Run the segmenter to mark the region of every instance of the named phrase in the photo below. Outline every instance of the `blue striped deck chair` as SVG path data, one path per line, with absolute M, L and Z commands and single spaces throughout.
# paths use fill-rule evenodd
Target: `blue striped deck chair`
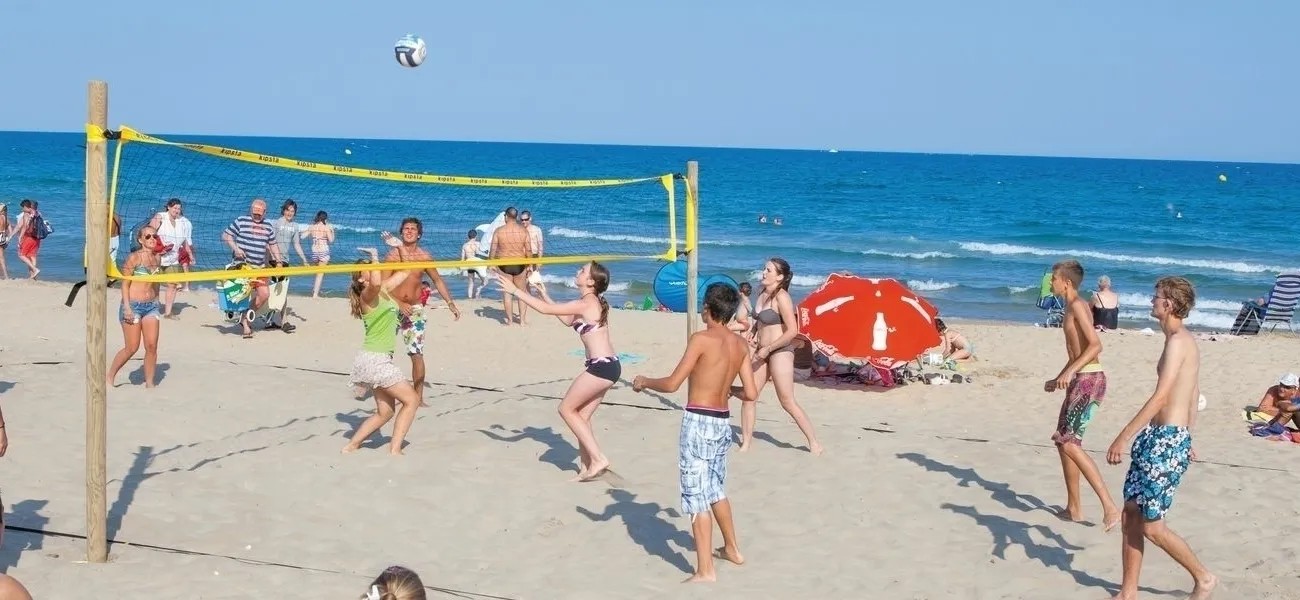
M 1293 320 L 1300 297 L 1300 272 L 1279 273 L 1263 304 L 1253 301 L 1244 302 L 1231 331 L 1232 335 L 1254 335 L 1267 328 L 1272 333 L 1280 324 L 1294 334 Z
M 1040 285 L 1040 295 L 1037 301 L 1037 307 L 1047 312 L 1043 327 L 1061 327 L 1065 316 L 1065 306 L 1063 300 L 1052 293 L 1051 284 L 1052 273 L 1049 269 L 1043 276 Z

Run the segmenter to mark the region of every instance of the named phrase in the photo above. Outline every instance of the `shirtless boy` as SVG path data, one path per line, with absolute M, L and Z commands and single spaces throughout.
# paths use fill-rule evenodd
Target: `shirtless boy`
M 402 341 L 411 362 L 412 385 L 421 399 L 421 406 L 427 406 L 423 398 L 426 367 L 423 355 L 426 323 L 425 309 L 420 300 L 422 273 L 427 274 L 434 284 L 438 293 L 447 305 L 455 320 L 459 320 L 460 314 L 443 280 L 435 268 L 409 270 L 407 277 L 389 292 L 398 307 L 399 319 L 396 333 L 402 335 Z M 409 262 L 434 260 L 431 254 L 418 245 L 422 232 L 422 224 L 418 218 L 408 217 L 402 221 L 400 229 L 401 244 L 392 248 L 385 257 L 384 262 Z M 385 232 L 384 238 L 392 237 Z
M 753 401 L 758 392 L 746 342 L 727 328 L 740 300 L 735 288 L 717 282 L 707 288 L 704 299 L 703 319 L 707 328 L 691 336 L 684 354 L 670 377 L 650 379 L 639 375 L 633 381 L 633 391 L 652 390 L 664 393 L 674 393 L 688 379 L 688 401 L 684 412 L 679 439 L 679 475 L 683 513 L 691 517 L 697 556 L 696 572 L 687 582 L 716 582 L 712 546 L 712 516 L 717 519 L 724 543 L 717 556 L 739 565 L 744 562 L 736 541 L 730 503 L 725 494 L 726 462 L 732 439 L 728 401 L 731 394 L 731 384 L 739 374 L 742 384 L 743 401 Z
M 504 224 L 493 232 L 489 255 L 489 259 L 508 258 L 527 258 L 530 254 L 528 232 L 518 221 L 518 210 L 509 206 L 504 212 Z M 527 277 L 527 261 L 522 260 L 517 264 L 498 265 L 497 269 L 509 277 L 516 288 L 523 290 L 528 290 Z M 505 326 L 514 325 L 514 319 L 512 307 L 514 298 L 509 294 L 503 294 L 502 298 L 505 315 Z M 526 325 L 527 306 L 522 301 L 518 303 L 520 325 Z
M 1177 487 L 1195 455 L 1192 449 L 1191 431 L 1197 416 L 1199 393 L 1199 351 L 1194 336 L 1183 327 L 1183 320 L 1195 304 L 1195 292 L 1191 283 L 1182 277 L 1164 277 L 1155 283 L 1151 315 L 1159 320 L 1166 341 L 1157 365 L 1158 380 L 1155 392 L 1116 438 L 1107 451 L 1107 462 L 1112 465 L 1120 464 L 1124 447 L 1132 440 L 1131 461 L 1124 484 L 1123 539 L 1122 555 L 1123 575 L 1121 590 L 1114 598 L 1120 600 L 1136 599 L 1145 540 L 1150 540 L 1191 573 L 1195 583 L 1190 600 L 1207 600 L 1211 595 L 1219 580 L 1203 566 L 1182 538 L 1165 525 L 1163 518 L 1171 507 Z
M 1107 532 L 1120 523 L 1122 513 L 1112 500 L 1094 461 L 1082 448 L 1082 438 L 1096 410 L 1104 400 L 1107 382 L 1105 374 L 1098 360 L 1102 347 L 1092 321 L 1090 305 L 1078 295 L 1078 287 L 1082 282 L 1084 274 L 1082 266 L 1076 260 L 1065 260 L 1053 265 L 1051 283 L 1053 293 L 1064 300 L 1066 308 L 1062 327 L 1064 332 L 1068 362 L 1055 379 L 1045 382 L 1045 392 L 1065 391 L 1065 398 L 1060 409 L 1056 430 L 1052 436 L 1057 448 L 1066 484 L 1067 504 L 1059 516 L 1068 521 L 1081 521 L 1082 515 L 1079 482 L 1080 474 L 1085 478 L 1098 496 L 1103 508 L 1103 527 Z

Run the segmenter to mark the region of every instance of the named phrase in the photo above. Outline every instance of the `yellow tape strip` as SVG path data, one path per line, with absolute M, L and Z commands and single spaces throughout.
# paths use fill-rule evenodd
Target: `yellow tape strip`
M 686 251 L 695 251 L 698 245 L 698 221 L 696 192 L 690 184 L 689 180 L 686 180 L 686 208 L 685 206 L 686 220 L 685 247 Z
M 677 254 L 677 227 L 675 213 L 675 179 L 673 175 L 665 175 L 661 177 L 661 182 L 667 192 L 670 248 L 666 255 L 670 261 L 675 261 Z
M 478 260 L 468 260 L 389 262 L 357 264 L 353 262 L 311 266 L 297 266 L 243 270 L 210 270 L 185 273 L 164 273 L 152 275 L 128 275 L 120 273 L 115 265 L 110 265 L 110 277 L 126 281 L 150 283 L 173 283 L 215 281 L 243 278 L 289 277 L 302 275 L 351 273 L 361 270 L 396 271 L 400 270 L 462 268 L 475 268 L 484 269 L 495 266 L 523 264 L 539 264 L 546 265 L 587 263 L 591 261 L 606 262 L 649 259 L 671 261 L 670 252 L 657 255 L 620 255 L 562 256 L 522 259 L 518 257 Z
M 564 188 L 606 187 L 633 184 L 657 179 L 661 176 L 626 179 L 556 180 L 548 179 L 517 179 L 409 173 L 342 166 L 280 157 L 202 144 L 190 144 L 173 142 L 150 136 L 123 125 L 120 139 L 183 148 L 208 155 L 251 163 L 321 174 L 412 183 L 489 187 Z
M 107 141 L 107 139 L 104 135 L 104 129 L 101 128 L 93 124 L 87 123 L 85 128 L 87 143 L 102 143 Z

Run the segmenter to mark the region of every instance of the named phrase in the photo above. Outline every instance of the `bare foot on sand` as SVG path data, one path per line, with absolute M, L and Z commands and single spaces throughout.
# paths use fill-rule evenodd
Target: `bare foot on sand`
M 390 456 L 404 456 L 404 452 L 401 448 L 391 447 L 390 443 Z
M 750 444 L 748 443 L 743 443 L 739 446 L 738 451 L 741 452 L 748 452 L 750 449 Z
M 1122 512 L 1117 509 L 1110 513 L 1106 513 L 1103 518 L 1103 529 L 1106 533 L 1110 531 L 1122 522 Z
M 350 442 L 342 448 L 341 453 L 350 453 L 358 449 L 359 449 L 359 444 L 354 444 Z
M 824 447 L 819 443 L 815 443 L 810 446 L 810 453 L 816 456 L 821 456 L 824 452 Z
M 1081 522 L 1083 518 L 1081 509 L 1076 509 L 1072 510 L 1067 507 L 1059 509 L 1056 513 L 1056 515 L 1060 520 L 1070 522 Z
M 594 458 L 585 475 L 580 474 L 579 481 L 584 482 L 590 482 L 602 476 L 608 469 L 610 465 L 610 461 L 604 457 Z
M 736 548 L 727 548 L 726 546 L 715 549 L 714 556 L 715 558 L 728 561 L 738 565 L 744 565 L 744 558 Z
M 683 581 L 683 583 L 701 583 L 716 582 L 716 572 L 702 573 L 697 573 L 691 577 Z
M 1219 581 L 1216 575 L 1210 574 L 1205 579 L 1197 581 L 1193 591 L 1188 597 L 1189 600 L 1209 600 Z

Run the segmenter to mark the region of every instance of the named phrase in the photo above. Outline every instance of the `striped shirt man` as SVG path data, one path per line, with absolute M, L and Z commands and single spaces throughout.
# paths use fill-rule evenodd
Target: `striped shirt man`
M 267 265 L 268 250 L 273 258 L 280 259 L 275 248 L 275 234 L 273 228 L 264 221 L 266 206 L 264 200 L 258 199 L 252 203 L 249 216 L 240 216 L 223 231 L 223 241 L 234 250 L 236 258 L 241 258 L 250 265 L 262 267 Z

